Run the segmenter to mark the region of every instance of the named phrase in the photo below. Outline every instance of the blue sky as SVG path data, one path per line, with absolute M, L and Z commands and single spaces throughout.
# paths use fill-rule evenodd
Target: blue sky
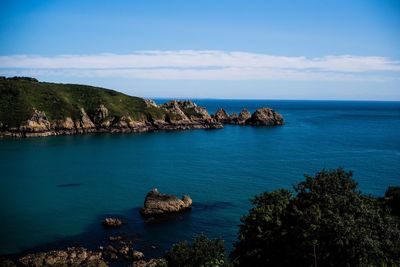
M 400 1 L 368 0 L 356 1 L 238 1 L 232 0 L 172 1 L 168 0 L 118 1 L 16 1 L 0 0 L 0 75 L 29 75 L 48 81 L 92 84 L 112 88 L 133 95 L 149 97 L 293 99 L 339 99 L 400 100 Z

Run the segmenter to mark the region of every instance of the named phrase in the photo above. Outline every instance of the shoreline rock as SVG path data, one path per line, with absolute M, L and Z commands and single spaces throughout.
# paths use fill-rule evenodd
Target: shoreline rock
M 72 247 L 65 250 L 56 250 L 31 254 L 26 255 L 19 259 L 19 262 L 24 266 L 30 266 L 34 267 L 45 266 L 69 266 L 73 267 L 84 266 L 93 266 L 106 267 L 109 265 L 103 260 L 101 252 L 93 252 L 82 247 Z
M 178 213 L 186 210 L 190 210 L 192 206 L 192 200 L 189 196 L 185 195 L 180 199 L 174 195 L 161 194 L 157 189 L 152 189 L 146 196 L 144 203 L 144 207 L 139 212 L 144 216 L 156 216 L 174 213 Z
M 35 109 L 32 112 L 32 117 L 17 127 L 13 127 L 9 128 L 4 125 L 0 128 L 0 137 L 41 137 L 63 135 L 72 135 L 92 133 L 134 133 L 141 132 L 174 131 L 196 129 L 222 129 L 224 124 L 262 126 L 268 126 L 283 125 L 284 123 L 282 115 L 269 108 L 263 108 L 257 109 L 252 115 L 247 109 L 243 109 L 239 115 L 233 113 L 229 115 L 224 109 L 220 108 L 211 116 L 205 108 L 197 106 L 195 103 L 189 100 L 173 100 L 158 106 L 150 100 L 145 100 L 146 105 L 158 108 L 165 113 L 162 117 L 144 116 L 134 119 L 130 116 L 122 116 L 118 118 L 111 116 L 106 106 L 101 103 L 92 113 L 92 117 L 82 106 L 80 109 L 79 119 L 75 118 L 67 117 L 61 120 L 51 121 L 47 117 L 45 112 Z
M 133 120 L 131 116 L 122 116 L 118 118 L 111 116 L 106 106 L 102 104 L 93 112 L 92 116 L 81 106 L 78 120 L 67 117 L 62 120 L 50 121 L 47 117 L 45 112 L 34 109 L 32 112 L 32 117 L 17 127 L 8 127 L 1 123 L 0 133 L 0 137 L 39 137 L 63 135 L 71 135 L 93 133 L 133 133 L 140 132 L 171 131 L 197 129 L 216 129 L 223 128 L 223 124 L 213 119 L 208 113 L 206 109 L 198 106 L 193 102 L 189 100 L 182 101 L 174 100 L 158 106 L 152 100 L 144 100 L 145 104 L 150 107 L 154 107 L 158 108 L 165 113 L 161 118 L 148 117 L 142 116 Z

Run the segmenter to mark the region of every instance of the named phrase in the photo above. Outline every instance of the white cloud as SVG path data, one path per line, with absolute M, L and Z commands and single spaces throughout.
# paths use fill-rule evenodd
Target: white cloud
M 0 72 L 12 75 L 54 75 L 88 77 L 116 77 L 149 79 L 224 80 L 355 80 L 380 80 L 397 79 L 400 69 L 400 62 L 383 57 L 369 56 L 353 56 L 349 55 L 335 56 L 328 56 L 317 58 L 279 56 L 258 53 L 211 51 L 201 51 L 185 50 L 183 51 L 141 51 L 129 54 L 66 55 L 51 56 L 53 57 L 24 55 L 0 56 Z

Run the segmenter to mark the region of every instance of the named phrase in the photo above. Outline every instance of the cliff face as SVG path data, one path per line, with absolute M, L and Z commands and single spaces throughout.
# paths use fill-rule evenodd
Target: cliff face
M 60 84 L 39 82 L 32 78 L 8 78 L 0 77 L 0 136 L 25 137 L 60 135 L 68 135 L 97 132 L 124 133 L 169 130 L 208 129 L 215 129 L 222 128 L 224 124 L 251 125 L 262 125 L 271 126 L 283 124 L 283 119 L 281 115 L 269 108 L 258 109 L 252 115 L 245 109 L 238 115 L 234 114 L 228 115 L 223 109 L 219 109 L 212 117 L 205 108 L 198 106 L 192 101 L 173 100 L 158 106 L 154 101 L 126 95 L 112 90 L 82 85 Z

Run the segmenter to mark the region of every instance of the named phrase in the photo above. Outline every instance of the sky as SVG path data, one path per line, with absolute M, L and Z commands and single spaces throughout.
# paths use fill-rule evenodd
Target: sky
M 176 0 L 88 1 L 34 0 L 0 0 L 0 76 L 31 76 L 43 81 L 89 84 L 114 89 L 132 95 L 154 98 L 294 99 L 371 100 L 400 100 L 400 0 L 291 0 L 267 1 L 251 0 L 206 0 L 198 1 Z

